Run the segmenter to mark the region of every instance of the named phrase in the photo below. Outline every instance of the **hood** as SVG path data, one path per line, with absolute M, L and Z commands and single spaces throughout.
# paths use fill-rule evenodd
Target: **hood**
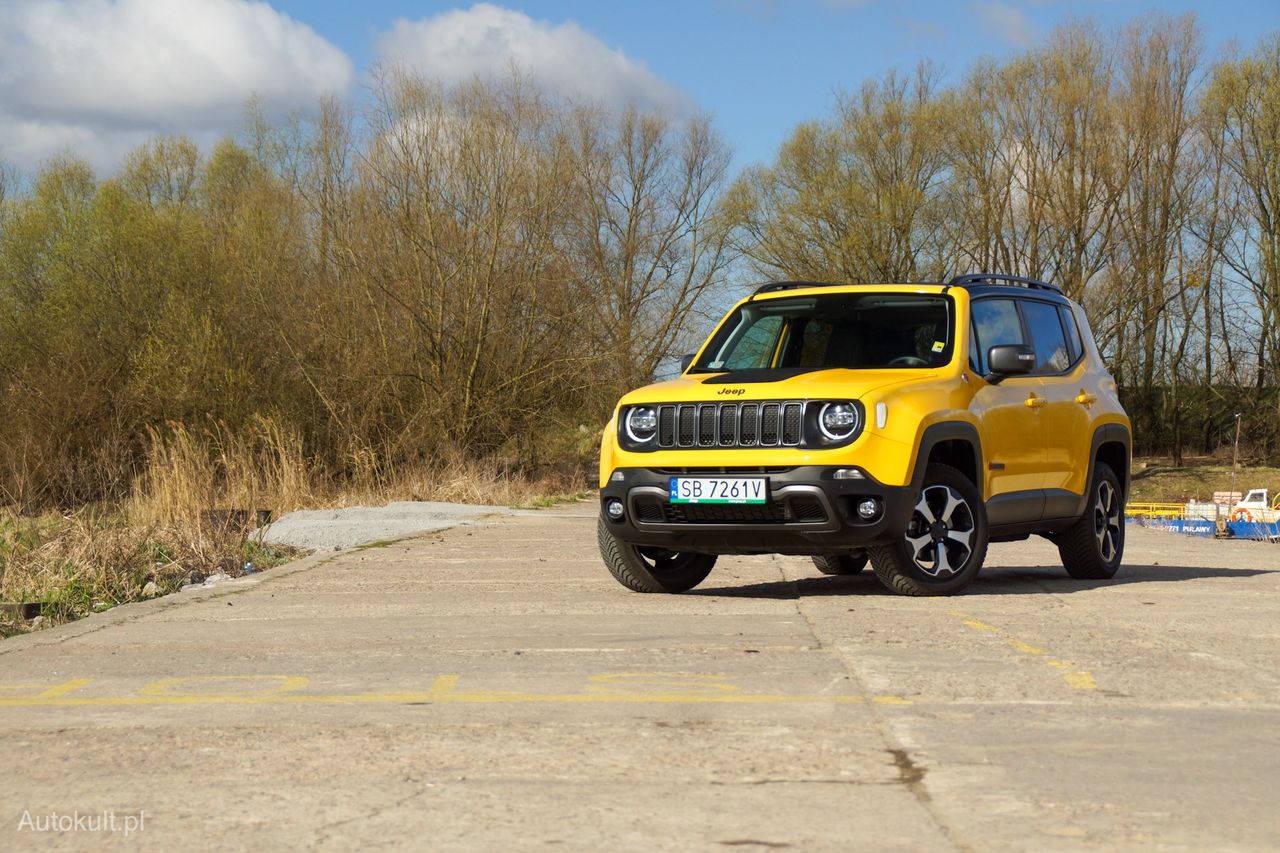
M 619 404 L 686 402 L 719 402 L 739 400 L 820 399 L 859 399 L 876 390 L 893 385 L 924 380 L 937 375 L 934 369 L 818 369 L 749 371 L 684 375 L 671 380 L 643 387 L 625 395 Z

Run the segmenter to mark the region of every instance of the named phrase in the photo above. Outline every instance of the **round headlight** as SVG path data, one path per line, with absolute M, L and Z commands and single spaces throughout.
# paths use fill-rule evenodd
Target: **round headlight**
M 652 439 L 656 433 L 658 423 L 657 412 L 652 407 L 638 407 L 630 410 L 625 420 L 625 426 L 628 437 L 637 443 L 644 443 Z
M 819 413 L 818 424 L 821 431 L 826 438 L 832 441 L 842 441 L 850 437 L 859 427 L 857 410 L 851 403 L 828 403 L 823 405 Z

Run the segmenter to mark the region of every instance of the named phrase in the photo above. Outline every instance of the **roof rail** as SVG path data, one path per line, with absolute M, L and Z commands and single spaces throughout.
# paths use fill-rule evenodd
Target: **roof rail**
M 973 273 L 957 276 L 949 282 L 949 286 L 968 287 L 985 283 L 1017 285 L 1033 289 L 1043 289 L 1063 295 L 1062 287 L 1037 279 L 1011 275 L 988 273 Z
M 827 282 L 795 280 L 793 281 L 775 281 L 766 283 L 755 289 L 752 296 L 773 292 L 793 289 L 823 287 L 846 286 L 835 282 Z

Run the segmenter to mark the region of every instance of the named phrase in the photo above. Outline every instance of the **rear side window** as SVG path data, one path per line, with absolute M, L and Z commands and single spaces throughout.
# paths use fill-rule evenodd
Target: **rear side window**
M 1037 358 L 1037 373 L 1058 373 L 1066 370 L 1072 361 L 1069 352 L 1058 307 L 1052 304 L 1034 301 L 1024 301 L 1022 307 Z
M 1074 314 L 1070 308 L 1060 306 L 1059 309 L 1064 327 L 1067 333 L 1067 342 L 1071 363 L 1075 363 L 1083 354 L 1083 347 L 1080 332 Z
M 1009 299 L 983 299 L 973 303 L 972 312 L 976 342 L 977 371 L 981 374 L 988 373 L 987 356 L 990 347 L 1002 345 L 1018 345 L 1026 343 L 1015 303 Z

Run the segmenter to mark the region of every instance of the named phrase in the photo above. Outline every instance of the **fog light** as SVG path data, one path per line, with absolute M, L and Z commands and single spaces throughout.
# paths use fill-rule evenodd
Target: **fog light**
M 864 499 L 858 503 L 857 508 L 858 515 L 865 520 L 873 519 L 879 512 L 879 502 L 873 499 Z
M 606 502 L 605 511 L 610 519 L 616 521 L 621 519 L 624 514 L 624 508 L 622 502 L 617 499 L 611 499 Z
M 833 473 L 833 478 L 837 480 L 860 480 L 865 479 L 865 475 L 861 470 L 854 468 L 847 468 L 843 469 L 838 469 Z

